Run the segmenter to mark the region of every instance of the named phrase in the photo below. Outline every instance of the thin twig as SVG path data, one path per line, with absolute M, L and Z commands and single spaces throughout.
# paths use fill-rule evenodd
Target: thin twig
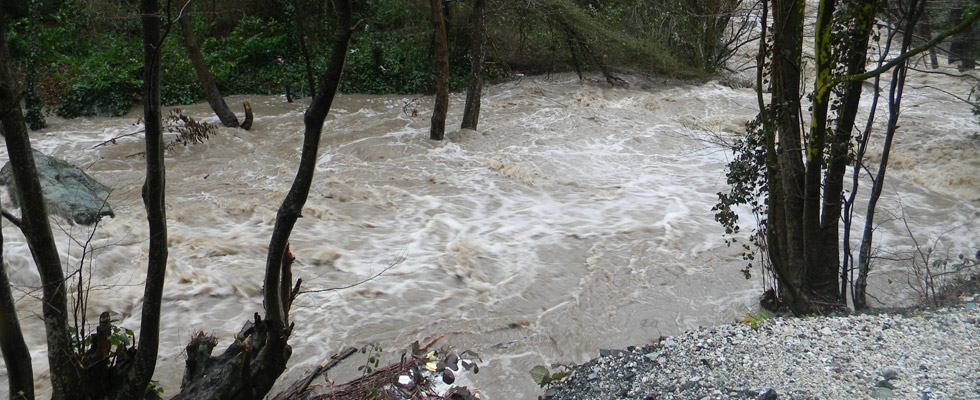
M 122 138 L 135 135 L 141 133 L 145 132 L 145 129 L 140 129 L 140 130 L 132 132 L 117 136 L 102 142 L 91 147 L 88 149 L 94 149 L 101 146 L 104 146 L 110 143 L 116 144 L 116 140 Z
M 355 283 L 339 287 L 328 288 L 308 290 L 298 292 L 298 294 L 317 293 L 334 291 L 347 289 L 355 287 L 373 280 L 381 276 L 386 272 L 395 266 L 403 262 L 406 259 L 403 257 L 399 257 L 388 264 L 380 271 L 369 277 Z

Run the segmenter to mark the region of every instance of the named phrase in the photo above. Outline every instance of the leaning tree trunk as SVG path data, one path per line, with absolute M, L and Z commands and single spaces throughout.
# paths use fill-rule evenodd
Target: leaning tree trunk
M 471 50 L 471 68 L 466 100 L 461 128 L 476 130 L 478 125 L 483 84 L 483 67 L 485 55 L 484 50 L 484 26 L 485 0 L 474 0 L 470 24 Z
M 8 386 L 11 399 L 34 399 L 33 370 L 31 356 L 26 344 L 16 311 L 15 303 L 10 286 L 5 263 L 2 258 L 3 248 L 3 238 L 2 231 L 0 231 L 0 347 L 8 373 Z
M 81 397 L 79 373 L 71 345 L 68 327 L 67 296 L 64 283 L 65 279 L 58 250 L 53 237 L 24 118 L 19 104 L 20 92 L 12 73 L 3 13 L 0 13 L 0 109 L 5 110 L 2 119 L 2 131 L 13 171 L 15 187 L 21 200 L 22 225 L 21 230 L 27 241 L 40 276 L 42 287 L 42 312 L 48 345 L 48 360 L 51 372 L 52 397 L 58 399 L 72 399 Z
M 449 73 L 448 50 L 445 21 L 443 15 L 441 0 L 430 0 L 434 36 L 433 45 L 436 75 L 436 96 L 433 114 L 431 118 L 430 140 L 443 140 L 445 132 L 445 122 L 448 109 L 449 81 Z
M 224 100 L 213 78 L 210 73 L 194 34 L 189 15 L 190 1 L 185 4 L 184 14 L 180 16 L 179 21 L 185 44 L 195 70 L 200 81 L 205 91 L 208 103 L 216 114 L 224 126 L 229 127 L 239 127 L 239 122 L 236 116 L 230 109 Z
M 262 319 L 256 312 L 253 321 L 248 322 L 221 356 L 210 356 L 217 340 L 202 334 L 197 335 L 187 347 L 187 365 L 181 392 L 174 399 L 260 399 L 269 391 L 284 370 L 292 351 L 287 342 L 292 327 L 287 322 L 292 292 L 288 289 L 291 264 L 288 249 L 289 236 L 306 202 L 312 183 L 322 129 L 341 79 L 352 29 L 351 0 L 338 0 L 333 3 L 337 13 L 337 24 L 330 63 L 320 80 L 318 91 L 304 117 L 305 130 L 299 167 L 292 185 L 277 213 L 276 220 L 269 246 L 263 292 L 266 318 Z

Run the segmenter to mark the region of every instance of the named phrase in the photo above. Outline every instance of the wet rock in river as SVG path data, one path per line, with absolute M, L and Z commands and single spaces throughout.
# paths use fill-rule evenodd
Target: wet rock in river
M 34 149 L 33 153 L 39 176 L 46 207 L 49 214 L 61 216 L 71 222 L 90 226 L 104 216 L 114 216 L 114 212 L 107 202 L 101 198 L 99 194 L 107 194 L 112 190 L 100 183 L 77 167 L 61 159 L 43 154 Z M 6 185 L 14 206 L 19 208 L 20 200 L 15 189 L 12 169 L 9 162 L 0 169 L 0 185 Z

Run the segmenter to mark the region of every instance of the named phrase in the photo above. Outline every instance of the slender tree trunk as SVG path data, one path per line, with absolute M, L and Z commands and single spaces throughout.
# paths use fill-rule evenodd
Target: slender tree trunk
M 433 46 L 436 75 L 436 94 L 434 110 L 431 119 L 430 140 L 443 140 L 445 132 L 445 121 L 448 110 L 449 78 L 448 46 L 447 44 L 446 29 L 441 0 L 430 0 L 434 35 Z
M 3 112 L 2 129 L 18 195 L 21 200 L 22 231 L 26 238 L 41 279 L 42 289 L 42 311 L 48 345 L 48 360 L 51 373 L 52 399 L 72 399 L 81 398 L 79 373 L 70 342 L 65 279 L 58 250 L 53 237 L 24 119 L 19 102 L 22 92 L 17 86 L 11 70 L 10 57 L 5 33 L 7 28 L 0 12 L 0 82 L 0 108 Z
M 830 155 L 826 162 L 827 166 L 822 209 L 816 241 L 811 246 L 817 249 L 811 264 L 809 279 L 815 290 L 823 300 L 835 302 L 844 300 L 843 293 L 838 278 L 841 274 L 839 223 L 841 218 L 844 175 L 847 166 L 853 128 L 861 98 L 863 81 L 852 81 L 845 84 L 833 133 L 829 138 Z M 877 0 L 863 0 L 853 3 L 845 3 L 845 13 L 851 16 L 848 26 L 846 53 L 844 61 L 847 75 L 856 75 L 864 72 L 866 63 L 868 40 L 873 25 Z M 820 104 L 826 113 L 827 103 Z M 823 130 L 827 129 L 825 120 Z
M 867 278 L 870 268 L 871 249 L 873 238 L 875 209 L 883 189 L 892 142 L 898 127 L 902 98 L 908 66 L 908 59 L 896 66 L 892 73 L 892 78 L 888 97 L 889 115 L 883 147 L 878 169 L 874 180 L 866 214 L 864 231 L 860 248 L 858 267 L 858 276 L 855 283 L 855 291 L 853 299 L 855 308 L 860 309 L 867 308 L 866 292 L 867 286 Z M 924 1 L 911 0 L 908 8 L 905 32 L 914 32 L 915 25 L 924 13 Z M 901 53 L 905 53 L 911 48 L 913 35 L 904 35 L 901 46 Z
M 573 66 L 576 72 L 579 79 L 581 80 L 585 79 L 582 72 L 581 63 L 577 54 L 576 45 L 571 37 L 567 33 L 563 31 L 562 35 L 565 39 L 566 45 L 569 51 L 570 62 Z
M 185 4 L 184 14 L 178 19 L 184 39 L 184 42 L 197 75 L 205 91 L 208 103 L 219 118 L 223 125 L 227 127 L 238 127 L 239 123 L 238 119 L 225 102 L 214 80 L 210 73 L 194 34 L 190 19 L 189 11 L 191 7 L 188 0 Z
M 921 34 L 927 41 L 932 39 L 933 32 L 931 20 L 929 13 L 927 12 L 922 16 L 921 27 Z M 929 50 L 929 60 L 931 69 L 938 69 L 939 67 L 938 56 L 936 47 L 931 47 Z
M 276 220 L 269 246 L 263 292 L 263 299 L 266 316 L 264 320 L 256 313 L 253 321 L 246 323 L 234 342 L 219 356 L 210 356 L 217 340 L 202 333 L 197 334 L 187 347 L 188 360 L 180 392 L 174 399 L 258 400 L 267 394 L 284 370 L 291 353 L 288 340 L 292 327 L 288 322 L 289 305 L 295 290 L 290 291 L 291 275 L 290 265 L 292 258 L 288 250 L 289 237 L 307 199 L 312 183 L 322 129 L 341 79 L 352 29 L 351 0 L 338 0 L 332 3 L 337 14 L 337 23 L 330 63 L 320 80 L 320 86 L 304 116 L 304 136 L 299 167 L 292 185 L 277 213 Z
M 34 399 L 33 370 L 31 356 L 23 336 L 16 310 L 15 303 L 12 293 L 4 261 L 2 256 L 3 250 L 3 240 L 2 231 L 0 231 L 0 347 L 8 373 L 8 386 L 11 399 Z
M 285 323 L 285 312 L 281 293 L 281 270 L 289 236 L 296 221 L 300 216 L 308 196 L 315 170 L 316 158 L 324 121 L 329 111 L 342 75 L 351 33 L 351 0 L 340 0 L 335 3 L 338 19 L 334 42 L 329 66 L 320 81 L 320 87 L 304 117 L 305 131 L 299 168 L 291 187 L 278 211 L 268 253 L 264 291 L 264 299 L 267 318 L 281 324 Z
M 143 80 L 146 176 L 142 189 L 142 195 L 149 228 L 149 248 L 138 344 L 135 357 L 126 373 L 126 377 L 116 397 L 122 399 L 133 399 L 142 397 L 149 384 L 155 370 L 159 344 L 160 315 L 168 254 L 168 239 L 165 200 L 165 174 L 163 132 L 160 105 L 161 63 L 160 49 L 162 44 L 159 0 L 141 0 L 141 18 L 143 25 L 143 39 L 144 57 Z
M 471 71 L 469 84 L 461 127 L 463 129 L 471 129 L 476 130 L 478 125 L 481 103 L 481 99 L 483 84 L 483 67 L 485 55 L 484 48 L 484 20 L 485 0 L 474 0 L 470 24 L 471 50 Z
M 303 5 L 303 0 L 291 0 L 296 16 L 296 27 L 297 37 L 300 48 L 301 55 L 303 58 L 306 75 L 308 91 L 312 97 L 315 94 L 316 86 L 313 68 L 312 67 L 311 56 L 306 41 L 305 13 Z M 287 87 L 287 98 L 288 96 L 288 85 Z

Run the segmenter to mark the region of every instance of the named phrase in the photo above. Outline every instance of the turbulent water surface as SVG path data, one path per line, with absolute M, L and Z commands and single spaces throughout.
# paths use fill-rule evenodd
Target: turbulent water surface
M 695 327 L 727 322 L 752 307 L 761 282 L 743 278 L 740 246 L 727 247 L 710 209 L 725 186 L 724 167 L 731 154 L 719 143 L 731 139 L 756 112 L 754 91 L 710 83 L 694 84 L 632 78 L 630 90 L 563 76 L 525 79 L 488 87 L 479 131 L 451 132 L 445 142 L 428 141 L 429 100 L 400 96 L 339 95 L 327 121 L 312 192 L 291 239 L 295 274 L 309 292 L 298 297 L 290 318 L 296 323 L 288 379 L 348 345 L 380 344 L 389 351 L 445 333 L 440 344 L 478 351 L 482 357 L 481 373 L 461 381 L 495 399 L 532 398 L 539 393 L 527 372 L 535 364 L 584 361 L 602 348 L 642 344 Z M 167 195 L 170 253 L 162 319 L 163 335 L 156 378 L 170 395 L 177 391 L 183 366 L 182 348 L 192 333 L 201 329 L 220 337 L 222 349 L 249 317 L 261 309 L 261 283 L 267 246 L 276 212 L 293 178 L 300 150 L 304 102 L 288 103 L 281 97 L 231 97 L 229 103 L 251 102 L 257 116 L 252 131 L 222 128 L 207 143 L 176 148 L 167 154 Z M 906 251 L 911 242 L 899 217 L 901 208 L 921 245 L 927 245 L 944 233 L 943 249 L 954 252 L 977 247 L 980 191 L 977 126 L 967 107 L 932 89 L 910 89 L 882 207 L 887 210 L 877 243 L 884 253 Z M 107 309 L 122 327 L 138 328 L 147 246 L 147 228 L 140 193 L 144 168 L 139 137 L 122 138 L 114 145 L 92 147 L 105 140 L 136 129 L 136 112 L 126 117 L 53 120 L 49 129 L 31 135 L 35 148 L 71 161 L 114 189 L 109 198 L 117 217 L 103 220 L 92 237 L 82 269 L 93 282 L 88 300 L 90 322 Z M 47 371 L 37 274 L 22 235 L 4 220 L 4 251 L 42 392 Z M 903 262 L 880 260 L 871 293 L 887 304 L 911 300 Z M 67 269 L 78 269 L 90 228 L 59 222 L 54 228 Z M 187 115 L 216 123 L 205 103 L 182 107 Z M 458 125 L 463 96 L 454 94 L 448 126 Z M 321 292 L 378 276 L 348 289 Z

